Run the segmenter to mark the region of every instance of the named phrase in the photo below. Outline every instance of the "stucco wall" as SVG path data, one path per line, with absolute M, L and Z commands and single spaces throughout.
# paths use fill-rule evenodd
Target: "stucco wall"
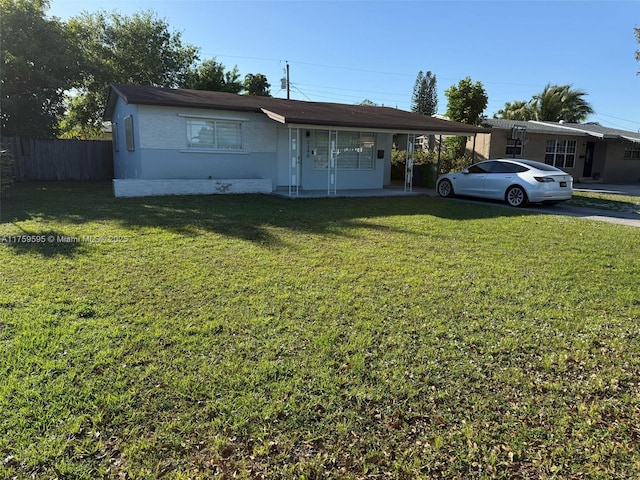
M 602 181 L 614 183 L 629 183 L 640 182 L 640 159 L 624 159 L 625 142 L 621 140 L 617 141 L 608 141 L 606 147 L 606 160 L 601 171 Z M 594 161 L 594 172 L 596 167 L 595 159 Z
M 226 194 L 253 193 L 269 193 L 273 191 L 270 179 L 236 179 L 214 180 L 189 179 L 181 180 L 177 179 L 165 180 L 130 179 L 113 179 L 114 196 L 118 197 L 134 197 L 176 195 Z
M 276 125 L 264 116 L 250 113 L 222 112 L 200 109 L 186 109 L 163 107 L 139 106 L 135 121 L 138 125 L 138 146 L 142 174 L 135 178 L 150 179 L 265 178 L 274 179 L 276 174 Z M 202 151 L 187 148 L 186 122 L 188 117 L 195 117 L 242 121 L 243 150 L 239 152 L 221 151 Z
M 337 170 L 337 189 L 367 189 L 380 188 L 390 183 L 391 173 L 390 168 L 393 137 L 392 133 L 376 133 L 375 157 L 378 150 L 384 150 L 384 158 L 375 160 L 374 170 Z M 306 190 L 326 190 L 328 186 L 328 171 L 324 169 L 314 169 L 313 151 L 316 147 L 315 132 L 313 128 L 299 128 L 299 175 L 300 187 Z M 277 186 L 284 187 L 289 185 L 291 171 L 289 167 L 289 130 L 285 127 L 278 127 L 278 153 Z M 326 135 L 327 129 L 317 129 Z
M 185 180 L 194 179 L 269 179 L 273 188 L 289 184 L 289 169 L 288 128 L 279 125 L 262 114 L 137 105 L 127 105 L 120 98 L 114 112 L 114 120 L 117 124 L 119 152 L 115 153 L 115 179 L 128 179 L 162 180 L 167 179 Z M 242 151 L 218 151 L 190 149 L 187 142 L 187 120 L 194 117 L 238 121 L 242 121 Z M 377 150 L 384 150 L 384 158 L 375 160 L 375 168 L 371 170 L 339 170 L 337 177 L 337 189 L 357 189 L 380 188 L 390 182 L 390 167 L 392 144 L 392 133 L 378 133 L 374 153 L 377 158 Z M 302 189 L 321 190 L 327 188 L 327 170 L 314 170 L 307 143 L 306 129 L 300 128 L 300 144 Z M 133 117 L 135 148 L 132 152 L 126 150 L 124 120 L 129 115 Z
M 548 134 L 527 132 L 526 138 L 521 154 L 514 157 L 538 161 L 544 163 L 545 159 L 547 140 L 553 138 L 576 141 L 576 156 L 573 168 L 562 168 L 568 173 L 577 178 L 582 175 L 584 164 L 584 157 L 586 149 L 586 137 L 582 136 L 549 136 Z M 476 151 L 480 160 L 486 159 L 507 158 L 513 158 L 512 154 L 506 154 L 507 144 L 511 137 L 511 130 L 493 130 L 490 135 L 480 134 L 476 140 Z M 472 145 L 471 140 L 467 144 L 467 148 L 470 149 Z
M 112 129 L 114 168 L 114 177 L 122 179 L 127 178 L 140 178 L 142 175 L 141 151 L 138 147 L 138 106 L 126 104 L 122 99 L 118 99 L 112 118 Z M 133 123 L 134 151 L 128 151 L 126 145 L 125 124 L 124 119 L 132 115 Z
M 573 168 L 562 168 L 568 173 L 572 175 L 576 181 L 584 176 L 585 159 L 588 143 L 594 143 L 592 170 L 591 174 L 592 178 L 597 178 L 604 182 L 619 183 L 631 183 L 640 181 L 640 160 L 624 159 L 625 141 L 612 138 L 599 139 L 591 136 L 583 135 L 555 135 L 528 132 L 522 155 L 515 158 L 525 158 L 542 162 L 545 161 L 546 145 L 547 139 L 563 139 L 576 141 L 576 160 Z M 512 158 L 506 154 L 506 145 L 512 131 L 495 129 L 491 134 L 481 134 L 477 136 L 476 143 L 477 160 L 501 158 Z M 470 140 L 467 144 L 467 150 L 471 150 L 472 144 Z

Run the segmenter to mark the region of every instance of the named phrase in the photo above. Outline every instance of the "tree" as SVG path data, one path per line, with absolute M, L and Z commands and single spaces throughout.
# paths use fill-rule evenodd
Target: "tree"
M 215 58 L 204 61 L 194 68 L 190 69 L 184 81 L 181 86 L 185 88 L 200 90 L 217 91 L 231 93 L 238 93 L 244 88 L 236 65 L 231 71 L 225 71 L 225 66 L 217 62 Z
M 637 42 L 640 43 L 640 28 L 634 28 L 634 30 Z M 638 50 L 635 52 L 635 56 L 636 60 L 640 62 L 640 50 Z M 640 71 L 639 70 L 638 75 L 640 75 Z
M 248 73 L 245 77 L 243 84 L 243 89 L 246 95 L 261 96 L 270 97 L 270 86 L 265 75 L 259 73 L 255 74 Z
M 505 107 L 494 114 L 494 118 L 525 121 L 535 118 L 532 106 L 530 102 L 522 101 L 514 101 L 513 103 L 509 102 L 505 102 Z
M 113 12 L 109 13 L 103 11 L 91 14 L 85 13 L 68 21 L 68 26 L 81 50 L 82 82 L 75 95 L 69 98 L 67 103 L 68 115 L 60 124 L 69 136 L 90 137 L 99 134 L 102 128 L 102 116 L 110 83 L 129 83 L 143 85 L 171 87 L 180 86 L 184 81 L 192 64 L 197 60 L 198 49 L 190 45 L 183 45 L 180 33 L 171 33 L 166 22 L 158 18 L 152 11 L 140 12 L 128 17 Z
M 423 76 L 423 71 L 419 71 L 414 86 L 412 100 L 411 111 L 425 115 L 434 115 L 437 111 L 437 102 L 438 104 L 436 85 L 436 77 L 431 71 L 427 71 Z
M 577 123 L 586 120 L 587 117 L 594 112 L 590 104 L 582 98 L 587 94 L 580 90 L 572 90 L 570 85 L 566 85 L 560 86 L 547 84 L 541 93 L 533 97 L 532 101 L 537 120 L 544 121 L 565 121 L 571 123 Z
M 0 32 L 2 39 L 0 50 L 1 79 L 0 118 L 3 136 L 55 137 L 57 133 L 57 119 L 64 109 L 64 91 L 75 86 L 78 79 L 77 53 L 73 48 L 63 24 L 56 19 L 47 19 L 45 14 L 49 4 L 47 0 L 0 0 Z
M 448 99 L 448 104 L 446 115 L 451 120 L 472 125 L 479 125 L 483 118 L 483 112 L 487 105 L 488 97 L 481 82 L 472 83 L 471 78 L 467 77 L 456 84 L 450 87 L 444 92 Z M 466 142 L 466 137 L 452 137 L 447 139 L 447 147 L 452 150 L 453 154 L 459 157 L 463 156 L 465 152 Z
M 571 85 L 553 85 L 547 84 L 542 92 L 533 96 L 529 102 L 517 101 L 511 103 L 507 102 L 504 108 L 495 113 L 493 118 L 500 118 L 516 120 L 530 120 L 577 123 L 583 121 L 594 112 L 590 104 L 583 98 L 586 94 L 583 90 L 573 90 Z

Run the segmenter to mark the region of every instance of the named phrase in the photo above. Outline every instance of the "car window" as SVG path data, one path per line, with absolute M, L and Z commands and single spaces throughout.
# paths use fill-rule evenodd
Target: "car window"
M 468 171 L 470 172 L 468 173 L 476 173 L 474 174 L 483 173 L 487 173 L 491 171 L 491 169 L 492 165 L 497 162 L 480 162 L 482 163 L 475 164 L 469 167 Z
M 533 168 L 544 171 L 557 172 L 562 171 L 558 169 L 551 165 L 544 164 L 544 163 L 526 160 L 518 160 L 519 162 L 527 165 Z
M 494 161 L 495 165 L 492 170 L 492 173 L 520 173 L 525 172 L 529 170 L 528 168 L 523 166 L 511 163 L 503 162 L 495 162 Z

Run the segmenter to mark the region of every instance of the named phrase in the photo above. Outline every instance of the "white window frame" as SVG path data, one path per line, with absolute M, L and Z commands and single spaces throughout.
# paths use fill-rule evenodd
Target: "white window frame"
M 575 164 L 577 149 L 577 140 L 557 139 L 547 140 L 545 155 L 545 163 L 556 167 L 557 168 L 575 168 Z
M 624 149 L 624 160 L 640 160 L 640 142 L 626 142 Z
M 247 121 L 243 119 L 218 117 L 199 116 L 179 115 L 185 118 L 185 140 L 187 152 L 213 152 L 236 153 L 245 153 L 244 129 L 243 124 Z M 201 124 L 200 128 L 207 126 L 212 129 L 212 142 L 200 144 L 192 141 L 195 137 L 191 128 L 198 128 L 197 123 Z M 224 140 L 221 134 L 221 129 L 231 126 L 236 128 L 235 138 L 225 147 Z
M 336 147 L 337 170 L 344 171 L 370 171 L 375 170 L 377 135 L 373 132 L 337 130 L 337 149 Z M 313 170 L 327 170 L 329 161 L 328 159 L 331 153 L 328 151 L 329 147 L 329 130 L 318 130 L 317 132 L 327 139 L 326 153 L 324 148 L 322 148 L 322 155 L 314 157 Z M 352 149 L 340 148 L 341 134 L 343 139 L 345 135 L 351 136 L 358 135 L 360 145 Z M 356 155 L 355 163 L 351 162 L 349 166 L 345 160 L 341 161 L 340 154 L 348 153 Z M 373 137 L 373 144 L 369 147 L 362 147 L 363 139 L 368 137 Z M 371 152 L 370 156 L 363 156 L 365 149 Z M 316 150 L 320 150 L 317 137 L 316 135 Z

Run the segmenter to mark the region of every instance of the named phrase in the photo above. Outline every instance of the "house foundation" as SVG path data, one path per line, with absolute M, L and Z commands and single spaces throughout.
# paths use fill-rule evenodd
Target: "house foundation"
M 141 197 L 148 196 L 181 195 L 224 194 L 240 194 L 257 193 L 270 194 L 272 190 L 272 179 L 178 179 L 156 180 L 132 179 L 113 179 L 114 196 L 119 197 Z

